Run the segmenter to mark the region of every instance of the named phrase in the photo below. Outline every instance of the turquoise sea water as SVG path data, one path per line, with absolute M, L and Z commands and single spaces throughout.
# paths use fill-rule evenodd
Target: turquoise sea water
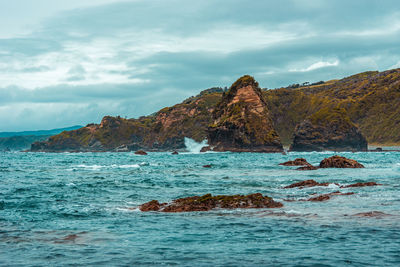
M 135 266 L 142 265 L 222 266 L 400 266 L 400 152 L 385 152 L 380 153 L 340 153 L 340 155 L 355 159 L 364 164 L 366 169 L 322 169 L 315 171 L 297 171 L 292 167 L 278 166 L 278 163 L 304 156 L 310 163 L 315 164 L 334 153 L 291 153 L 287 154 L 227 153 L 183 154 L 151 153 L 147 156 L 138 156 L 131 153 L 0 153 L 0 266 Z M 258 192 L 270 196 L 284 204 L 281 209 L 217 210 L 209 212 L 171 213 L 141 212 L 136 208 L 139 204 L 155 199 L 165 202 L 182 197 L 205 194 L 248 194 Z M 371 181 L 381 182 L 384 186 L 340 189 L 335 186 L 300 189 L 283 189 L 287 184 L 311 178 L 319 182 L 336 182 L 342 184 Z M 284 200 L 309 198 L 313 193 L 327 193 L 337 191 L 357 193 L 349 196 L 335 196 L 325 202 L 288 202 Z M 362 218 L 351 215 L 369 211 L 379 211 L 393 215 L 380 218 Z M 206 164 L 211 164 L 213 168 L 202 168 Z

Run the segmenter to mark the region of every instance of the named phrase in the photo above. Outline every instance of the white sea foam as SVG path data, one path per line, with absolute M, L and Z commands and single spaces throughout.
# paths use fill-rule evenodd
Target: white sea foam
M 114 169 L 118 168 L 122 169 L 133 168 L 141 168 L 139 167 L 144 165 L 136 164 L 129 164 L 121 165 L 113 164 L 108 166 L 106 165 L 86 165 L 82 164 L 75 167 L 80 168 L 81 168 L 95 171 L 103 169 Z
M 339 186 L 337 184 L 331 183 L 326 187 L 331 188 L 339 188 Z
M 207 140 L 203 140 L 203 141 L 199 143 L 194 140 L 190 138 L 185 137 L 184 140 L 185 145 L 187 150 L 191 153 L 200 153 L 200 150 L 204 147 L 208 145 Z

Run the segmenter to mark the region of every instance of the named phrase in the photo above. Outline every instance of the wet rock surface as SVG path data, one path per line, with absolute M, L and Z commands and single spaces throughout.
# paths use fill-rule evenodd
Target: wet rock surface
M 138 207 L 142 211 L 178 212 L 207 211 L 218 208 L 225 209 L 236 209 L 241 208 L 245 209 L 252 208 L 278 208 L 283 207 L 283 204 L 275 201 L 270 197 L 264 196 L 260 193 L 254 193 L 256 194 L 242 195 L 220 195 L 212 196 L 210 193 L 202 196 L 196 196 L 177 199 L 169 203 L 164 203 L 160 204 L 157 200 L 153 200 Z
M 358 187 L 373 186 L 378 186 L 383 184 L 379 184 L 375 182 L 360 182 L 358 183 L 352 184 L 344 186 L 341 186 L 341 188 L 345 188 Z
M 139 150 L 134 153 L 137 155 L 147 155 L 147 152 L 146 152 L 142 150 Z
M 318 168 L 310 164 L 303 166 L 296 169 L 297 170 L 303 170 L 301 171 L 308 170 L 317 170 Z
M 325 201 L 331 199 L 331 196 L 344 195 L 351 195 L 355 194 L 354 192 L 342 193 L 339 191 L 334 192 L 325 194 L 323 194 L 319 195 L 315 197 L 312 197 L 304 201 L 309 201 L 318 202 Z
M 285 166 L 299 166 L 310 165 L 307 161 L 306 159 L 302 158 L 296 158 L 296 159 L 292 161 L 288 161 L 283 163 L 278 164 L 280 165 Z
M 335 155 L 335 156 L 330 157 L 325 159 L 320 162 L 319 168 L 364 168 L 364 166 L 360 163 L 355 160 Z
M 319 183 L 314 180 L 310 179 L 310 180 L 301 181 L 301 182 L 294 183 L 283 188 L 286 188 L 284 189 L 291 188 L 301 188 L 308 187 L 323 186 L 327 186 L 331 183 Z
M 383 212 L 377 211 L 371 211 L 369 212 L 365 212 L 354 214 L 351 216 L 362 217 L 373 217 L 378 218 L 383 217 L 392 216 L 391 214 L 387 214 Z

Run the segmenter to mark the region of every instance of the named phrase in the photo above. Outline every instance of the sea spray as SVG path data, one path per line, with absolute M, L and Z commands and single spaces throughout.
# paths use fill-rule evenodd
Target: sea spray
M 208 145 L 207 141 L 206 139 L 199 143 L 192 139 L 185 136 L 184 141 L 186 148 L 186 150 L 192 153 L 200 153 L 200 150 L 204 147 Z

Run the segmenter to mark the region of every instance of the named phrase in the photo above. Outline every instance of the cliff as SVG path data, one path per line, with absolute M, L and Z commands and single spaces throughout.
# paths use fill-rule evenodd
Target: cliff
M 352 122 L 356 125 L 369 143 L 389 144 L 400 144 L 400 79 L 400 68 L 381 72 L 374 71 L 361 73 L 338 80 L 327 81 L 305 86 L 293 86 L 262 91 L 263 99 L 273 127 L 285 145 L 291 144 L 296 126 L 323 108 L 336 108 L 344 109 Z M 34 151 L 123 151 L 134 150 L 139 147 L 146 150 L 172 150 L 184 148 L 184 136 L 200 141 L 207 137 L 208 126 L 216 122 L 212 114 L 222 98 L 223 92 L 222 88 L 211 88 L 172 107 L 165 108 L 152 115 L 134 119 L 113 118 L 116 124 L 114 129 L 107 122 L 101 127 L 95 123 L 74 131 L 67 131 L 52 137 L 48 141 L 35 143 L 30 150 Z M 113 117 L 105 117 L 108 121 Z
M 61 152 L 66 151 L 79 151 L 83 152 L 98 151 L 132 151 L 140 149 L 155 151 L 161 151 L 179 149 L 184 148 L 184 136 L 189 137 L 200 142 L 206 138 L 206 131 L 208 126 L 212 121 L 211 114 L 215 106 L 220 99 L 223 91 L 221 88 L 213 88 L 202 91 L 199 95 L 190 98 L 172 107 L 167 107 L 154 114 L 136 119 L 126 119 L 119 117 L 115 117 L 107 116 L 103 118 L 100 124 L 90 124 L 77 130 L 69 131 L 65 131 L 57 135 L 50 137 L 47 141 L 37 142 L 31 145 L 31 151 Z
M 274 128 L 263 96 L 258 84 L 253 77 L 247 75 L 240 78 L 232 85 L 227 93 L 224 93 L 221 100 L 217 105 L 213 113 L 214 122 L 208 129 L 208 142 L 212 150 L 217 151 L 254 152 L 282 152 L 283 148 L 278 135 Z
M 366 139 L 360 132 L 356 125 L 352 123 L 349 117 L 344 109 L 336 108 L 323 108 L 318 111 L 296 126 L 292 145 L 291 145 L 290 150 L 295 151 L 322 151 L 326 150 L 343 151 L 366 151 L 368 148 Z

